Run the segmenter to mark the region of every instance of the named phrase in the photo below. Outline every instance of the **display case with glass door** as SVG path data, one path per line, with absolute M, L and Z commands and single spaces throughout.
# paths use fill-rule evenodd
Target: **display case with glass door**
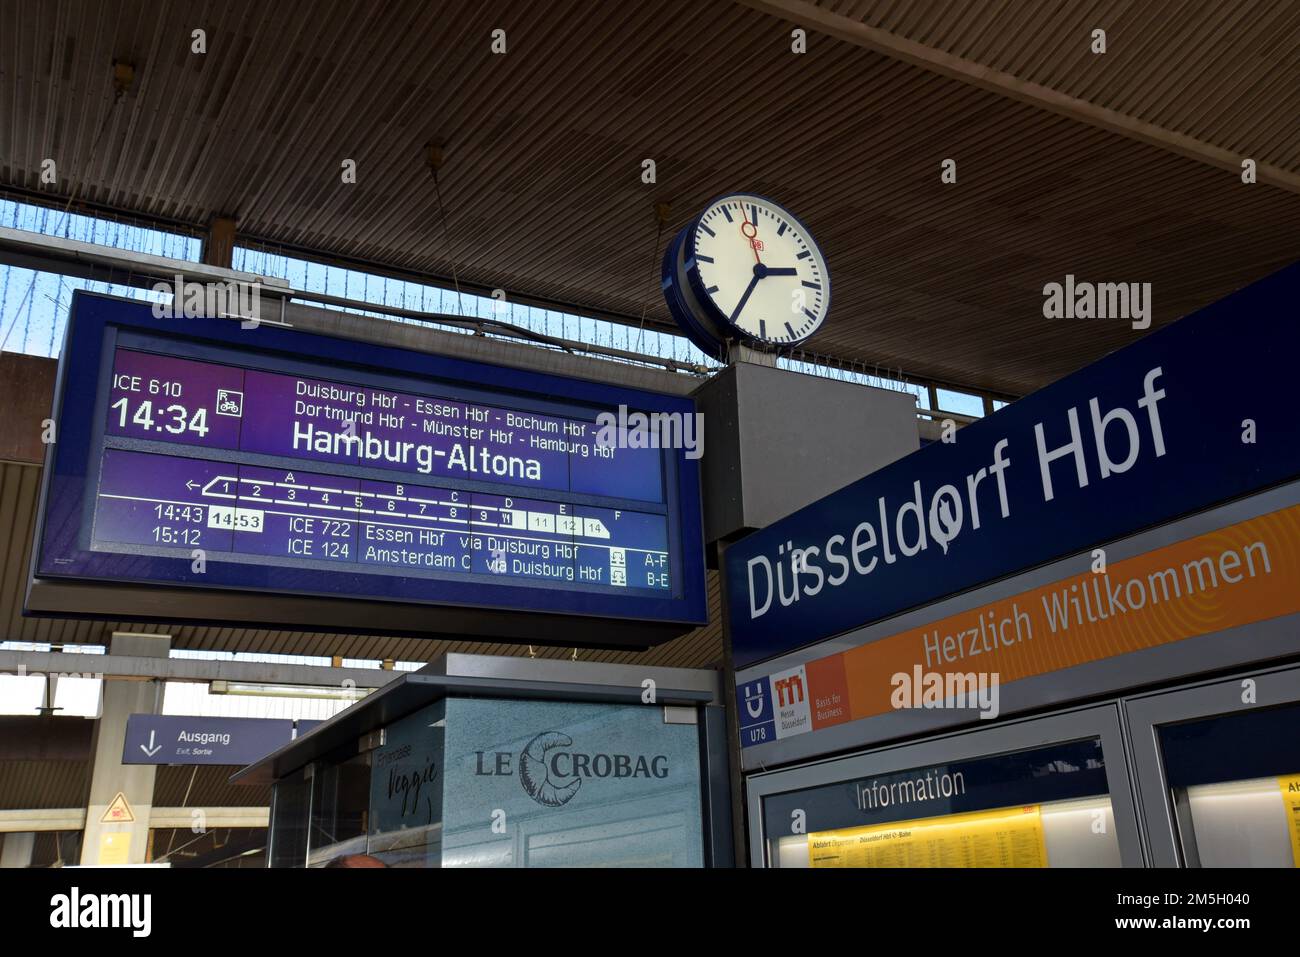
M 751 823 L 751 864 L 772 867 L 960 867 L 1139 866 L 1143 859 L 1122 749 L 1117 706 L 1107 705 L 876 750 L 747 778 Z
M 1300 864 L 1300 668 L 1256 673 L 1126 700 L 1136 772 L 1143 801 L 1153 862 L 1158 866 L 1219 867 L 1294 867 Z

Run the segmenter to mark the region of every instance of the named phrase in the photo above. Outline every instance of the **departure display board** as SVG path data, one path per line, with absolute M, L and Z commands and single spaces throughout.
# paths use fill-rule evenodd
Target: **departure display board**
M 119 348 L 115 352 L 106 435 L 149 442 L 260 453 L 281 460 L 274 468 L 107 446 L 102 461 L 92 538 L 93 547 L 113 550 L 115 545 L 201 547 L 208 552 L 263 561 L 285 558 L 532 579 L 549 579 L 625 588 L 671 591 L 666 515 L 566 503 L 541 497 L 544 491 L 610 493 L 658 504 L 662 499 L 661 450 L 601 447 L 594 423 L 165 356 Z M 410 481 L 378 481 L 319 471 L 319 463 L 356 463 L 410 473 Z M 509 483 L 522 492 L 513 496 L 428 484 L 451 477 Z
M 459 630 L 534 641 L 577 641 L 554 632 L 555 615 L 697 624 L 705 621 L 697 464 L 678 451 L 609 428 L 599 415 L 625 409 L 683 415 L 694 412 L 690 400 L 268 327 L 247 330 L 230 321 L 207 319 L 156 320 L 147 305 L 79 294 L 61 363 L 59 433 L 36 577 L 258 590 L 283 594 L 478 608 L 476 614 L 409 628 L 410 616 L 382 616 L 391 632 Z M 647 644 L 646 629 L 604 629 L 601 645 Z M 492 617 L 494 611 L 543 613 L 542 628 L 517 615 Z M 323 628 L 338 610 L 306 612 Z M 69 606 L 48 610 L 76 615 L 97 609 Z M 239 600 L 223 613 L 239 618 Z

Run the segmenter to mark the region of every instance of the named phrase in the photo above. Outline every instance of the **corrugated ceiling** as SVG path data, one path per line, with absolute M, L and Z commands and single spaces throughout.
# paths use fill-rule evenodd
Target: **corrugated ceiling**
M 89 765 L 87 761 L 63 760 L 25 760 L 21 761 L 0 761 L 0 809 L 56 809 L 84 807 L 89 787 Z
M 1300 256 L 1300 196 L 1171 152 L 814 32 L 805 55 L 790 53 L 790 22 L 740 5 L 667 0 L 650 4 L 454 2 L 300 3 L 4 2 L 0 58 L 0 184 L 64 204 L 74 196 L 120 212 L 201 224 L 215 214 L 236 215 L 244 235 L 285 247 L 442 278 L 456 271 L 461 282 L 630 318 L 668 321 L 656 291 L 658 253 L 673 231 L 714 194 L 739 188 L 766 194 L 794 209 L 824 245 L 835 285 L 831 319 L 809 347 L 844 359 L 1011 394 L 1028 393 L 1139 335 L 1122 322 L 1062 322 L 1041 318 L 1042 286 L 1065 277 L 1152 282 L 1157 326 L 1215 300 Z M 1292 171 L 1300 170 L 1298 3 L 1216 3 L 828 2 L 830 12 Z M 422 147 L 432 140 L 447 144 L 441 180 L 451 242 L 441 235 Z M 115 56 L 135 63 L 136 82 L 114 106 L 110 64 Z M 656 244 L 655 201 L 672 203 L 671 229 Z M 1087 53 L 1088 32 L 1108 28 L 1108 53 Z M 958 159 L 958 184 L 940 184 L 939 163 Z M 58 161 L 57 186 L 39 182 L 44 158 Z M 207 30 L 207 54 L 190 53 L 191 30 Z M 357 161 L 357 184 L 339 181 L 344 158 Z M 492 55 L 490 33 L 506 29 L 507 53 Z M 642 160 L 656 160 L 657 184 L 641 183 Z
M 157 768 L 152 803 L 154 807 L 269 807 L 271 799 L 271 788 L 267 786 L 249 786 L 231 785 L 228 780 L 234 769 L 226 766 L 195 766 L 161 766 Z

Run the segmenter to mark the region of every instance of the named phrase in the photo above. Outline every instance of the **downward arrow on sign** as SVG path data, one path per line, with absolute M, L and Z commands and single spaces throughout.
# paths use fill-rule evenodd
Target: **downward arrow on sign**
M 146 755 L 152 757 L 162 748 L 159 746 L 155 745 L 155 731 L 151 729 L 149 744 L 147 748 L 143 743 L 139 746 Z

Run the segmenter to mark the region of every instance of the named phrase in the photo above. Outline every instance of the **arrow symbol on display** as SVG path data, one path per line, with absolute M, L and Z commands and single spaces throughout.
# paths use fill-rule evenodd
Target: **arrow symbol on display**
M 160 751 L 161 746 L 155 745 L 155 731 L 151 729 L 149 742 L 149 746 L 147 748 L 143 743 L 139 746 L 146 755 L 151 757 Z
M 196 487 L 196 483 L 191 480 L 187 480 L 185 487 L 191 490 Z

